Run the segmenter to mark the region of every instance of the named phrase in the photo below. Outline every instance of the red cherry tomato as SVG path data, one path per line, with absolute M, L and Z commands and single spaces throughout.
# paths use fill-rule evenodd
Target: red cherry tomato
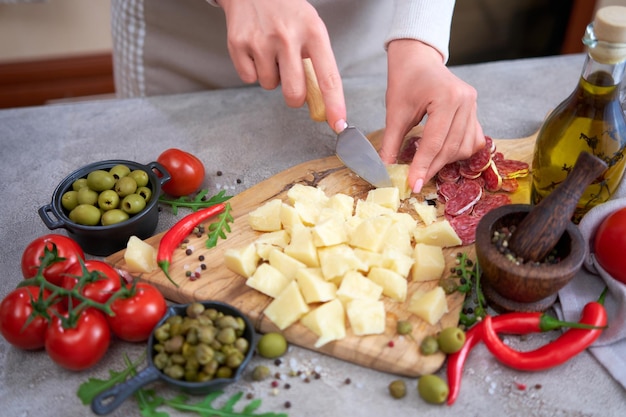
M 121 339 L 130 342 L 139 342 L 146 341 L 159 320 L 163 317 L 167 309 L 167 305 L 165 299 L 159 290 L 155 287 L 146 283 L 137 283 L 133 292 L 127 297 L 121 297 L 114 300 L 111 304 L 111 309 L 116 315 L 106 317 L 114 334 Z
M 94 301 L 101 303 L 105 303 L 111 296 L 115 292 L 121 288 L 121 277 L 113 267 L 103 261 L 93 259 L 84 261 L 85 268 L 90 272 L 98 272 L 100 278 L 93 282 L 86 283 L 81 290 L 82 295 Z M 71 289 L 75 287 L 78 281 L 78 277 L 83 276 L 82 264 L 78 263 L 73 265 L 67 270 L 62 282 L 62 288 Z
M 31 299 L 35 301 L 39 299 L 41 289 L 37 286 L 26 286 L 15 289 L 4 298 L 0 304 L 0 332 L 5 339 L 11 344 L 21 349 L 30 350 L 40 349 L 44 347 L 44 340 L 46 331 L 48 324 L 48 320 L 42 316 L 36 316 L 26 327 L 25 325 L 34 309 L 31 304 Z M 49 295 L 49 291 L 44 289 L 43 293 L 44 299 Z
M 626 208 L 622 208 L 608 215 L 600 224 L 596 232 L 594 247 L 595 256 L 600 265 L 614 278 L 626 284 L 626 265 L 624 262 L 624 255 L 626 252 Z
M 81 247 L 72 239 L 66 236 L 57 234 L 47 234 L 32 241 L 25 249 L 22 255 L 21 264 L 22 273 L 24 278 L 30 278 L 35 276 L 41 263 L 41 259 L 44 255 L 44 248 L 46 247 L 51 251 L 54 243 L 56 245 L 58 256 L 66 259 L 65 260 L 54 263 L 46 268 L 43 272 L 44 277 L 50 282 L 56 285 L 61 285 L 65 273 L 72 265 L 78 263 L 80 259 L 85 259 L 84 253 Z
M 69 328 L 64 328 L 61 319 L 56 316 L 52 317 L 50 325 L 46 331 L 45 346 L 46 351 L 53 361 L 64 368 L 77 371 L 87 369 L 97 364 L 106 352 L 110 343 L 111 332 L 104 313 L 94 308 L 88 308 L 81 311 L 75 327 Z
M 195 156 L 179 149 L 172 148 L 165 151 L 157 158 L 157 162 L 163 165 L 171 175 L 171 179 L 162 186 L 162 190 L 169 195 L 176 197 L 185 196 L 198 191 L 203 183 L 205 176 L 205 169 L 203 163 Z

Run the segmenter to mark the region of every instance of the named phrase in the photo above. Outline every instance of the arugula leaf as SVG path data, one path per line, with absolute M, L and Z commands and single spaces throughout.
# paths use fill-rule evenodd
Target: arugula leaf
M 109 370 L 110 378 L 105 380 L 104 379 L 90 378 L 85 382 L 80 385 L 77 391 L 77 395 L 81 400 L 84 405 L 89 405 L 97 395 L 111 388 L 115 385 L 124 381 L 132 374 L 135 372 L 135 368 L 145 360 L 145 352 L 135 363 L 131 363 L 127 356 L 124 355 L 127 368 L 122 371 L 117 371 Z
M 229 224 L 233 222 L 234 220 L 231 214 L 231 207 L 229 203 L 227 203 L 223 212 L 218 215 L 218 219 L 216 222 L 209 224 L 207 232 L 208 238 L 206 242 L 206 248 L 210 249 L 216 246 L 219 238 L 226 239 L 226 232 L 230 233 L 231 231 Z
M 165 404 L 175 409 L 182 411 L 190 411 L 198 413 L 202 416 L 221 417 L 238 417 L 243 416 L 266 417 L 289 417 L 284 413 L 278 413 L 270 412 L 259 414 L 253 413 L 257 410 L 261 403 L 260 399 L 254 400 L 250 403 L 240 412 L 234 410 L 235 406 L 243 396 L 243 392 L 239 392 L 233 395 L 226 401 L 222 407 L 216 408 L 212 405 L 213 401 L 222 395 L 223 391 L 217 391 L 207 395 L 204 399 L 196 403 L 189 403 L 187 397 L 183 395 L 178 396 L 171 400 L 166 400 Z
M 212 206 L 219 203 L 225 202 L 233 197 L 225 195 L 225 190 L 221 190 L 216 194 L 207 199 L 208 190 L 204 189 L 200 190 L 192 199 L 188 196 L 184 196 L 174 199 L 168 197 L 167 195 L 163 194 L 159 197 L 159 202 L 170 205 L 172 209 L 172 214 L 177 215 L 179 207 L 184 207 L 192 209 L 192 211 L 196 211 L 199 209 Z

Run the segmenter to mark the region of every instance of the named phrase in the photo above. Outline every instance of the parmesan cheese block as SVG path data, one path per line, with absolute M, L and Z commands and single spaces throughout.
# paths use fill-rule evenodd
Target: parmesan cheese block
M 224 262 L 226 267 L 232 271 L 247 278 L 251 277 L 256 270 L 260 257 L 257 252 L 256 244 L 252 243 L 240 248 L 230 248 L 225 251 L 224 256 Z
M 407 310 L 434 326 L 448 310 L 446 298 L 444 290 L 439 285 L 431 290 L 426 292 L 416 292 L 411 296 Z
M 305 300 L 308 304 L 329 301 L 336 298 L 337 287 L 334 283 L 324 280 L 320 268 L 302 268 L 297 271 L 295 279 Z
M 335 299 L 316 308 L 305 315 L 301 318 L 300 322 L 315 333 L 319 337 L 314 346 L 318 348 L 332 341 L 342 339 L 346 336 L 345 313 L 342 303 L 339 300 Z
M 367 278 L 359 272 L 355 271 L 351 271 L 345 274 L 337 291 L 336 295 L 342 302 L 346 303 L 354 299 L 360 299 L 379 300 L 383 292 L 383 288 L 382 286 Z
M 386 268 L 376 267 L 372 268 L 367 277 L 373 282 L 381 286 L 382 288 L 382 293 L 386 296 L 396 301 L 402 302 L 406 300 L 408 284 L 406 278 L 398 273 Z
M 303 263 L 309 267 L 319 267 L 319 261 L 317 253 L 317 249 L 313 241 L 313 237 L 311 233 L 311 229 L 302 225 L 294 225 L 291 231 L 291 239 L 289 244 L 284 249 L 284 254 L 285 254 Z
M 157 259 L 157 252 L 154 247 L 135 236 L 131 236 L 128 241 L 124 257 L 126 264 L 131 272 L 149 273 L 158 268 Z
M 400 199 L 399 192 L 398 188 L 394 187 L 382 187 L 380 188 L 376 188 L 369 191 L 366 197 L 366 202 L 371 202 L 390 209 L 396 212 L 400 205 Z
M 447 220 L 441 220 L 424 227 L 415 227 L 413 235 L 415 243 L 424 243 L 444 247 L 451 247 L 460 245 L 463 243 Z
M 362 261 L 357 257 L 353 249 L 347 244 L 334 245 L 334 246 L 319 248 L 318 253 L 322 274 L 327 281 L 344 276 L 348 272 L 358 270 L 364 271 L 366 267 Z
M 363 299 L 355 299 L 347 303 L 346 311 L 350 325 L 354 334 L 358 336 L 361 335 L 382 334 L 385 329 L 385 313 L 384 304 L 382 301 Z
M 312 229 L 313 242 L 317 247 L 330 246 L 346 243 L 348 241 L 348 237 L 345 225 L 345 220 L 341 212 L 335 212 L 335 214 L 326 216 L 323 220 L 319 221 Z
M 327 207 L 332 209 L 342 214 L 344 221 L 352 217 L 354 210 L 354 197 L 345 194 L 339 193 L 330 197 L 327 203 Z
M 309 307 L 304 300 L 295 281 L 291 281 L 285 288 L 268 306 L 263 313 L 281 330 L 283 330 L 300 319 L 303 315 L 309 311 Z
M 296 271 L 301 268 L 305 268 L 307 265 L 300 261 L 286 254 L 279 249 L 273 248 L 275 249 L 270 250 L 268 260 L 270 265 L 278 270 L 290 280 L 295 279 Z
M 393 186 L 399 190 L 399 196 L 402 201 L 410 197 L 412 192 L 408 181 L 409 165 L 407 164 L 391 164 L 386 166 L 389 175 Z
M 445 261 L 442 248 L 438 246 L 421 243 L 415 244 L 413 260 L 414 258 L 414 263 L 412 267 L 412 279 L 415 281 L 424 281 L 435 280 L 440 278 L 445 268 Z
M 248 222 L 251 228 L 258 231 L 269 232 L 281 230 L 282 226 L 280 216 L 282 200 L 278 199 L 274 199 L 267 202 L 248 214 Z
M 277 297 L 292 280 L 283 275 L 279 270 L 267 263 L 261 263 L 252 276 L 246 280 L 246 285 L 247 285 L 271 297 Z
M 363 220 L 353 231 L 350 236 L 350 245 L 354 247 L 369 250 L 375 252 L 379 252 L 383 246 L 385 236 L 393 221 L 387 217 L 381 216 L 375 216 Z
M 433 223 L 437 220 L 437 210 L 435 206 L 427 204 L 426 202 L 416 202 L 412 205 L 414 209 L 423 223 L 427 226 Z

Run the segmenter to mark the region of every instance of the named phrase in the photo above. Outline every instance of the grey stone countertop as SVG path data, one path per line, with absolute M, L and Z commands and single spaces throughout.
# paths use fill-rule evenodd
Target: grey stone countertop
M 0 111 L 0 171 L 1 260 L 0 297 L 7 295 L 22 278 L 20 264 L 22 251 L 31 240 L 50 232 L 37 215 L 38 208 L 49 203 L 54 188 L 68 173 L 90 162 L 108 159 L 127 159 L 146 163 L 155 160 L 164 149 L 177 146 L 198 155 L 208 168 L 204 188 L 214 191 L 225 189 L 233 195 L 295 164 L 333 154 L 334 136 L 326 124 L 311 122 L 306 109 L 288 109 L 279 90 L 270 92 L 254 87 L 247 88 L 140 99 L 104 100 Z M 299 377 L 286 377 L 275 390 L 268 381 L 254 382 L 247 376 L 226 390 L 226 395 L 242 391 L 262 400 L 260 411 L 285 412 L 292 416 L 385 416 L 389 415 L 452 416 L 626 416 L 626 392 L 587 351 L 559 367 L 541 372 L 520 372 L 506 368 L 494 360 L 482 344 L 473 349 L 465 369 L 460 397 L 452 407 L 427 404 L 417 396 L 415 379 L 405 378 L 409 393 L 401 400 L 391 399 L 386 386 L 398 376 L 374 371 L 292 345 L 280 365 L 269 362 L 271 370 L 286 376 L 291 368 L 320 376 L 307 382 Z M 546 114 L 572 91 L 578 80 L 584 59 L 582 55 L 563 56 L 488 63 L 451 68 L 461 78 L 477 88 L 479 95 L 479 118 L 486 134 L 496 138 L 522 138 L 536 132 Z M 4 416 L 84 416 L 92 413 L 76 396 L 77 387 L 90 377 L 106 378 L 110 369 L 124 369 L 123 354 L 137 359 L 145 350 L 145 344 L 114 342 L 103 360 L 95 368 L 79 373 L 64 370 L 53 363 L 43 351 L 25 352 L 12 347 L 3 338 L 0 342 L 0 414 Z M 344 80 L 350 122 L 368 133 L 384 127 L 384 76 Z M 121 416 L 141 415 L 136 400 L 129 399 L 112 415 Z M 168 229 L 178 218 L 162 212 L 157 232 Z M 555 335 L 530 335 L 524 346 L 541 345 Z M 172 397 L 177 392 L 164 385 L 156 384 L 157 393 Z M 252 365 L 268 361 L 254 357 Z M 178 412 L 164 407 L 173 417 Z M 244 397 L 237 406 L 248 402 Z

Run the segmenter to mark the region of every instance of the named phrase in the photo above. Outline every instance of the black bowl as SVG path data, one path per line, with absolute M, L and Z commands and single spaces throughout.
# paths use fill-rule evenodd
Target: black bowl
M 171 177 L 165 168 L 159 162 L 152 162 L 146 165 L 131 161 L 121 160 L 107 160 L 87 165 L 71 173 L 57 186 L 53 194 L 51 203 L 39 208 L 40 217 L 49 229 L 65 228 L 69 236 L 77 242 L 86 253 L 97 256 L 107 256 L 126 247 L 129 238 L 134 235 L 143 240 L 153 235 L 158 223 L 158 198 L 161 193 L 161 188 Z M 118 164 L 124 164 L 132 170 L 140 169 L 148 173 L 149 179 L 148 185 L 152 192 L 152 197 L 143 210 L 122 223 L 104 226 L 87 226 L 76 223 L 69 219 L 68 212 L 62 207 L 62 197 L 65 192 L 70 190 L 74 181 L 85 177 L 92 171 L 100 169 L 107 170 Z M 160 177 L 153 170 L 159 171 Z
M 228 304 L 216 301 L 202 301 L 206 309 L 213 308 L 227 315 L 243 318 L 245 325 L 243 336 L 249 343 L 249 348 L 241 364 L 230 378 L 219 378 L 204 382 L 190 382 L 169 377 L 158 369 L 153 362 L 155 339 L 153 330 L 148 342 L 147 355 L 148 366 L 137 373 L 137 375 L 101 393 L 94 398 L 91 404 L 92 411 L 99 415 L 111 413 L 138 389 L 147 384 L 159 380 L 164 381 L 173 387 L 194 395 L 203 395 L 220 390 L 224 387 L 239 380 L 244 370 L 252 358 L 255 348 L 255 334 L 253 326 L 249 318 L 236 308 Z M 170 306 L 164 317 L 160 320 L 155 329 L 162 325 L 168 318 L 174 315 L 185 315 L 188 304 Z

